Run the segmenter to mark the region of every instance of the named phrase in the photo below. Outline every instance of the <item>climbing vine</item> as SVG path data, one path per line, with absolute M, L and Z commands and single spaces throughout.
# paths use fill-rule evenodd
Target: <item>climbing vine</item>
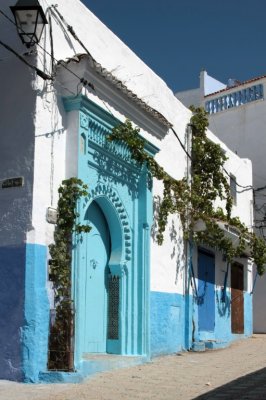
M 49 353 L 48 368 L 58 370 L 69 370 L 73 369 L 73 355 L 72 342 L 74 326 L 73 318 L 74 314 L 74 310 L 71 292 L 71 269 L 72 237 L 74 233 L 89 232 L 91 227 L 77 223 L 77 219 L 79 215 L 77 211 L 77 203 L 78 199 L 88 194 L 87 190 L 88 188 L 80 179 L 74 178 L 69 179 L 64 180 L 58 190 L 59 196 L 57 211 L 57 221 L 54 236 L 54 243 L 49 246 L 51 259 L 49 263 L 50 267 L 49 274 L 53 284 L 55 296 L 54 300 L 56 309 L 55 320 L 51 328 L 49 342 Z
M 226 160 L 226 156 L 220 146 L 207 139 L 206 131 L 208 124 L 207 116 L 204 110 L 200 108 L 192 108 L 193 114 L 191 118 L 192 136 L 191 162 L 192 176 L 191 182 L 186 178 L 179 180 L 172 178 L 145 150 L 145 140 L 140 137 L 138 128 L 134 128 L 129 120 L 115 127 L 108 137 L 108 141 L 118 141 L 126 144 L 131 153 L 131 157 L 141 165 L 146 167 L 150 176 L 163 182 L 163 196 L 160 203 L 157 221 L 158 228 L 156 237 L 158 244 L 163 244 L 164 234 L 170 214 L 178 214 L 182 224 L 185 238 L 192 240 L 197 243 L 203 243 L 213 248 L 219 249 L 227 258 L 230 263 L 234 257 L 241 256 L 248 247 L 261 276 L 264 272 L 266 257 L 266 246 L 264 240 L 248 230 L 239 219 L 231 216 L 232 204 L 230 189 L 223 167 Z M 59 197 L 57 211 L 57 221 L 54 236 L 54 243 L 49 246 L 51 258 L 49 274 L 54 286 L 56 314 L 50 332 L 48 369 L 69 371 L 73 369 L 73 347 L 72 343 L 74 331 L 74 310 L 71 292 L 71 283 L 72 239 L 74 233 L 90 232 L 91 227 L 78 223 L 77 201 L 83 196 L 88 196 L 87 187 L 80 179 L 72 178 L 63 181 L 59 189 Z M 223 223 L 234 228 L 238 235 L 237 243 L 233 243 L 226 235 L 220 223 Z M 195 228 L 197 221 L 202 221 L 207 229 L 197 232 Z M 224 204 L 224 208 L 215 208 L 214 204 L 218 197 Z
M 185 238 L 189 238 L 197 243 L 202 243 L 219 250 L 226 256 L 229 263 L 235 257 L 243 255 L 245 248 L 249 248 L 260 275 L 264 274 L 264 268 L 266 261 L 266 246 L 264 240 L 258 237 L 247 229 L 238 218 L 232 218 L 231 213 L 233 204 L 229 185 L 223 167 L 227 158 L 220 146 L 208 139 L 206 132 L 208 121 L 206 112 L 201 108 L 191 108 L 193 114 L 190 121 L 192 129 L 192 147 L 191 156 L 192 178 L 190 183 L 186 178 L 178 180 L 171 177 L 145 150 L 145 140 L 139 136 L 139 128 L 134 128 L 129 120 L 113 128 L 107 140 L 124 142 L 130 150 L 132 158 L 142 165 L 146 165 L 148 172 L 152 177 L 162 181 L 164 189 L 162 199 L 160 203 L 157 221 L 158 226 L 157 239 L 158 244 L 162 244 L 169 215 L 177 213 L 180 217 L 183 228 Z M 238 235 L 238 239 L 235 244 L 226 235 L 221 226 L 221 222 L 235 229 Z M 205 231 L 195 232 L 194 227 L 198 220 L 202 220 L 206 227 Z M 221 208 L 215 208 L 214 204 L 217 198 L 224 202 L 226 212 Z

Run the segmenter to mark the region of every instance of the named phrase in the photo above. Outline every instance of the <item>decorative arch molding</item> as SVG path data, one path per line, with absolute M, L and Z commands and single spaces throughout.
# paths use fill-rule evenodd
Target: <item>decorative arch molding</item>
M 95 188 L 91 189 L 89 195 L 83 200 L 83 210 L 85 210 L 85 214 L 88 208 L 93 201 L 96 201 L 100 206 L 109 224 L 110 230 L 116 231 L 116 234 L 112 234 L 112 240 L 115 241 L 113 248 L 118 249 L 121 241 L 121 252 L 115 251 L 111 253 L 110 266 L 121 264 L 121 271 L 124 265 L 132 259 L 132 235 L 130 219 L 122 200 L 117 190 L 113 187 L 104 183 L 98 183 Z M 119 228 L 121 235 L 117 232 Z

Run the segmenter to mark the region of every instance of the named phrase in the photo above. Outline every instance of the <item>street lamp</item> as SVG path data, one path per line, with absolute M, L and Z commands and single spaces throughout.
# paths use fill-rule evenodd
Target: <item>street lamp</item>
M 43 10 L 38 1 L 39 0 L 18 0 L 15 6 L 11 6 L 10 8 L 14 16 L 17 29 L 19 35 L 23 43 L 29 48 L 35 44 L 39 42 L 44 28 L 44 25 L 48 23 Z

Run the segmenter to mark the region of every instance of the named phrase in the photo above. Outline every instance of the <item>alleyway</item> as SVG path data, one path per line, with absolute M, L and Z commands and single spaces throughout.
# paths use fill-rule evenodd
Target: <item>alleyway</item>
M 230 348 L 202 353 L 185 353 L 154 359 L 152 363 L 105 373 L 98 374 L 81 384 L 71 385 L 29 385 L 0 381 L 0 400 L 118 400 L 122 399 L 129 400 L 137 399 L 174 400 L 211 400 L 220 399 L 243 400 L 247 399 L 259 400 L 266 399 L 266 335 L 255 335 L 251 338 L 234 343 Z

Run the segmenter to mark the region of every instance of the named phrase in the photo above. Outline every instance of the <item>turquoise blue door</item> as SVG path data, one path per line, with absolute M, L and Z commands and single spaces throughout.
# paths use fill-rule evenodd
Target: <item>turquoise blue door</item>
M 102 353 L 106 352 L 107 332 L 107 286 L 108 264 L 110 253 L 110 235 L 108 225 L 103 213 L 97 203 L 93 202 L 90 206 L 86 214 L 86 218 L 92 228 L 90 232 L 85 236 L 83 246 L 86 246 L 82 262 L 84 263 L 83 267 L 86 271 L 85 286 L 85 331 L 84 336 L 85 340 L 84 347 L 84 352 L 98 352 Z
M 198 306 L 198 325 L 199 331 L 204 331 L 213 332 L 215 325 L 215 261 L 214 256 L 208 253 L 202 252 L 204 251 L 199 251 L 198 258 L 198 299 L 199 297 Z

